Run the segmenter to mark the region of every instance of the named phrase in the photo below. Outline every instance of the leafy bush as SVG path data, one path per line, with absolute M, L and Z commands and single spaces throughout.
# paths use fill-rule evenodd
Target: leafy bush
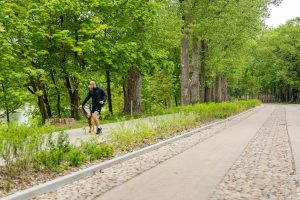
M 112 145 L 104 143 L 100 144 L 97 143 L 95 139 L 91 138 L 91 139 L 81 144 L 81 147 L 85 153 L 85 154 L 89 156 L 89 159 L 90 161 L 97 160 L 99 159 L 112 157 L 114 153 L 114 149 Z
M 69 152 L 67 152 L 66 157 L 66 161 L 70 164 L 68 165 L 73 166 L 77 167 L 80 166 L 88 160 L 86 155 L 81 148 L 80 148 L 75 147 L 71 148 Z
M 32 164 L 33 168 L 38 169 L 45 169 L 50 170 L 61 171 L 61 166 L 65 159 L 65 154 L 70 151 L 71 147 L 72 147 L 70 144 L 68 135 L 63 132 L 61 132 L 57 135 L 57 139 L 53 138 L 53 133 L 47 134 L 47 143 L 45 143 L 43 150 L 35 154 L 34 161 Z

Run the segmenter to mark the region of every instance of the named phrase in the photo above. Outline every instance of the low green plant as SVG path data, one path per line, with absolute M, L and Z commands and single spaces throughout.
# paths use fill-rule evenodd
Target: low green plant
M 54 135 L 53 133 L 46 133 L 48 129 L 44 129 L 34 126 L 33 127 L 14 124 L 9 125 L 11 126 L 0 126 L 0 159 L 5 161 L 5 166 L 4 176 L 5 183 L 1 184 L 9 190 L 16 175 L 21 175 L 32 170 L 39 171 L 51 171 L 59 173 L 67 169 L 71 166 L 78 167 L 87 162 L 88 161 L 105 158 L 112 157 L 114 153 L 114 149 L 112 145 L 103 143 L 101 144 L 97 143 L 95 139 L 91 141 L 83 142 L 81 146 L 77 147 L 71 144 L 68 135 L 63 132 Z
M 29 126 L 23 125 L 19 125 L 14 123 L 10 123 L 9 125 L 0 124 L 0 158 L 4 163 L 5 169 L 4 167 L 5 181 L 6 179 L 8 184 L 12 178 L 13 179 L 17 172 L 27 171 L 31 168 L 34 157 L 36 153 L 41 151 L 45 146 L 45 133 L 53 131 L 48 127 L 40 127 L 36 125 Z
M 66 161 L 70 164 L 68 165 L 78 167 L 80 166 L 88 160 L 87 155 L 83 152 L 82 148 L 74 147 L 73 147 L 67 152 L 66 157 Z
M 82 143 L 81 146 L 85 154 L 89 156 L 89 160 L 91 161 L 100 159 L 104 158 L 108 158 L 113 156 L 114 154 L 114 149 L 112 145 L 111 144 L 103 143 L 99 144 L 96 142 L 97 140 L 92 138 L 92 139 Z

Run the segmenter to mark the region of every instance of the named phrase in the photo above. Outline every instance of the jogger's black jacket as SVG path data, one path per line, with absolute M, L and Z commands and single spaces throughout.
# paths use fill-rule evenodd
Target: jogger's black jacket
M 91 97 L 92 99 L 92 108 L 98 108 L 104 106 L 100 104 L 100 101 L 104 101 L 104 103 L 107 99 L 107 96 L 104 90 L 100 88 L 97 86 L 98 87 L 91 89 L 93 90 L 90 90 L 83 102 L 82 105 L 84 106 Z

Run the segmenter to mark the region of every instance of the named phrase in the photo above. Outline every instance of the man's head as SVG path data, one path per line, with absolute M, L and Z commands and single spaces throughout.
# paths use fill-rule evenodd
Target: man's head
M 92 89 L 96 88 L 96 84 L 95 81 L 90 81 L 89 86 L 87 86 L 91 89 Z

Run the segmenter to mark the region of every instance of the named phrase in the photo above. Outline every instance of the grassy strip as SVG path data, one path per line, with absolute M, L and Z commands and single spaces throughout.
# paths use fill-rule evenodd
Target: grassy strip
M 110 123 L 121 122 L 129 120 L 142 118 L 161 115 L 178 113 L 183 111 L 183 110 L 187 111 L 188 109 L 193 110 L 195 105 L 190 105 L 192 106 L 185 106 L 173 107 L 166 109 L 158 109 L 154 111 L 150 112 L 145 112 L 141 114 L 134 114 L 133 116 L 126 114 L 117 114 L 111 115 L 108 111 L 101 114 L 101 124 L 106 124 Z M 77 128 L 81 128 L 87 126 L 87 124 L 86 119 L 81 119 L 77 121 L 76 122 L 76 123 L 71 125 L 67 125 L 51 126 L 51 128 L 55 131 L 60 131 Z M 247 102 L 244 100 L 237 100 L 234 102 L 239 102 L 239 104 L 243 104 L 240 102 Z M 259 102 L 256 100 L 248 100 L 248 105 L 249 101 L 254 102 Z M 208 105 L 206 104 L 195 104 L 198 105 Z M 216 104 L 214 103 L 209 103 L 212 104 Z M 227 115 L 226 113 L 224 117 Z
M 164 114 L 177 113 L 164 118 L 158 117 L 139 122 L 133 125 L 127 125 L 123 123 L 116 129 L 111 130 L 107 143 L 97 143 L 97 138 L 92 138 L 86 142 L 82 142 L 80 147 L 76 147 L 69 142 L 68 135 L 62 133 L 55 139 L 52 138 L 52 134 L 45 134 L 53 131 L 50 127 L 45 127 L 31 126 L 31 127 L 13 124 L 8 127 L 4 125 L 0 126 L 0 159 L 5 160 L 5 166 L 2 170 L 3 177 L 0 177 L 0 191 L 9 191 L 15 182 L 18 177 L 35 172 L 44 173 L 51 172 L 58 174 L 72 167 L 79 167 L 88 162 L 114 156 L 114 152 L 127 152 L 156 142 L 157 141 L 170 137 L 175 134 L 186 129 L 191 128 L 204 123 L 236 114 L 253 107 L 257 106 L 260 102 L 256 100 L 251 100 L 247 101 L 242 101 L 219 103 L 199 104 L 168 109 Z
M 0 126 L 0 159 L 4 161 L 5 166 L 0 169 L 0 191 L 10 191 L 11 189 L 21 176 L 29 179 L 32 177 L 25 177 L 29 174 L 37 174 L 37 172 L 46 174 L 53 173 L 59 174 L 64 171 L 72 167 L 79 167 L 84 164 L 96 160 L 100 160 L 104 158 L 108 158 L 114 156 L 114 149 L 111 144 L 103 143 L 97 143 L 97 138 L 91 138 L 87 141 L 81 143 L 79 147 L 70 144 L 68 135 L 62 132 L 58 134 L 57 138 L 54 139 L 50 133 L 52 129 L 48 127 L 42 127 L 34 126 L 30 127 L 22 125 L 12 124 L 8 126 Z
M 131 151 L 141 146 L 145 146 L 153 143 L 157 141 L 171 136 L 181 131 L 191 128 L 195 127 L 200 124 L 206 123 L 218 119 L 222 119 L 227 117 L 241 112 L 248 109 L 256 106 L 260 104 L 260 102 L 256 100 L 250 100 L 248 101 L 243 101 L 229 102 L 219 103 L 199 104 L 180 107 L 175 108 L 168 110 L 164 114 L 176 113 L 180 113 L 175 115 L 171 115 L 165 118 L 152 118 L 147 121 L 132 125 L 127 125 L 123 123 L 118 127 L 111 131 L 109 140 L 112 145 L 117 149 L 123 151 Z

